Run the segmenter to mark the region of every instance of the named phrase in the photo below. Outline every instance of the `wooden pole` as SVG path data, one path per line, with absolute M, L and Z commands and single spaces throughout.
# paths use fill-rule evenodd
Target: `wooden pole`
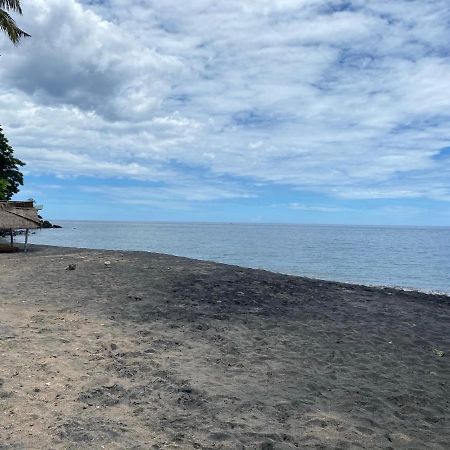
M 25 236 L 24 248 L 24 252 L 27 252 L 27 248 L 28 238 L 29 229 L 26 229 Z
M 10 244 L 12 248 L 13 246 L 13 230 L 11 227 L 10 232 Z

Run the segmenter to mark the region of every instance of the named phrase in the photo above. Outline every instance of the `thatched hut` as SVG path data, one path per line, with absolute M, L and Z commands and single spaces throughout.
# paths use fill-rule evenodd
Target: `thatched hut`
M 0 231 L 9 232 L 11 236 L 11 247 L 13 244 L 13 232 L 19 230 L 25 230 L 25 244 L 24 249 L 26 250 L 29 229 L 41 228 L 41 223 L 33 201 L 0 201 Z

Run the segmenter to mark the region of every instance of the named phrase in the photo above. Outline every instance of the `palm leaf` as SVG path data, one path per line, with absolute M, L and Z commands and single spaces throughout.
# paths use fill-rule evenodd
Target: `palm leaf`
M 20 39 L 26 37 L 31 36 L 25 32 L 18 27 L 15 22 L 9 14 L 5 10 L 0 9 L 0 30 L 4 31 L 12 42 L 16 45 L 19 43 Z M 14 3 L 14 0 L 0 0 L 0 2 L 10 2 Z
M 0 9 L 12 10 L 20 14 L 22 14 L 21 6 L 20 5 L 20 0 L 0 0 Z

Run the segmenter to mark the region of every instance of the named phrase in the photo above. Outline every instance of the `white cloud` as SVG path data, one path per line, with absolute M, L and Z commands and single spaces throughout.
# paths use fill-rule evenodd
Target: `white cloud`
M 130 205 L 151 206 L 168 209 L 186 210 L 191 208 L 197 202 L 207 202 L 215 200 L 227 200 L 239 198 L 248 198 L 257 196 L 238 186 L 234 186 L 229 184 L 225 184 L 212 180 L 204 182 L 198 180 L 186 179 L 182 181 L 165 187 L 155 186 L 147 188 L 140 186 L 116 187 L 104 186 L 99 186 L 79 187 L 82 191 L 96 194 L 108 198 L 112 201 Z
M 197 168 L 200 193 L 190 199 L 224 198 L 212 180 L 228 183 L 227 191 L 251 196 L 247 182 L 285 185 L 347 199 L 378 198 L 428 198 L 450 201 L 450 163 L 433 158 L 441 149 L 450 145 L 450 58 L 448 54 L 448 2 L 443 0 L 344 1 L 336 0 L 271 0 L 218 2 L 211 0 L 194 0 L 187 2 L 139 0 L 78 3 L 74 0 L 30 0 L 24 7 L 24 16 L 19 23 L 34 36 L 17 48 L 3 46 L 0 70 L 0 107 L 4 127 L 19 155 L 28 161 L 27 171 L 36 174 L 130 178 L 163 182 L 169 191 L 155 191 L 163 197 L 169 192 L 177 199 L 178 190 L 193 191 L 183 181 L 188 166 Z M 238 178 L 246 180 L 235 190 Z
M 107 21 L 74 1 L 50 0 L 52 1 L 34 0 L 26 7 L 26 18 L 24 26 L 33 37 L 25 41 L 20 51 L 9 51 L 5 57 L 7 64 L 2 64 L 1 76 L 7 84 L 26 93 L 39 103 L 51 106 L 56 104 L 74 106 L 84 111 L 91 111 L 110 119 L 120 119 L 133 120 L 145 118 L 159 107 L 171 90 L 171 81 L 183 71 L 183 65 L 176 57 L 160 54 L 150 47 L 136 42 L 131 34 L 119 26 Z
M 316 212 L 330 213 L 341 212 L 346 212 L 353 210 L 350 208 L 339 207 L 320 205 L 312 205 L 302 204 L 294 202 L 286 206 L 291 209 L 303 211 Z

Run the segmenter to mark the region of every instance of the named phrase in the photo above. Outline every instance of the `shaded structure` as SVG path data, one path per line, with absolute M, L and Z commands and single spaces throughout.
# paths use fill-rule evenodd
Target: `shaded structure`
M 25 238 L 24 251 L 27 251 L 28 235 L 30 229 L 36 229 L 41 227 L 41 224 L 37 209 L 35 207 L 33 201 L 0 201 L 0 231 L 9 233 L 11 238 L 11 247 L 13 247 L 14 238 L 14 231 L 25 230 Z

